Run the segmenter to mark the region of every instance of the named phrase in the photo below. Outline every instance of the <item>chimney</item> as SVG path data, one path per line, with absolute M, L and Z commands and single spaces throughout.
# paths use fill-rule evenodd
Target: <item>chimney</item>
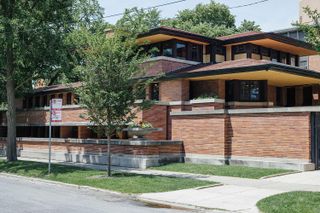
M 106 30 L 104 31 L 106 35 L 107 38 L 109 38 L 113 36 L 114 34 L 114 30 L 110 28 L 106 28 L 108 29 L 104 29 Z

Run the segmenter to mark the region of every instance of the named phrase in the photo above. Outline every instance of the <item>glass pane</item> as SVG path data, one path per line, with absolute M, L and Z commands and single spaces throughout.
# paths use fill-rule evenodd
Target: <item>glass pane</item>
M 186 59 L 187 51 L 186 44 L 177 42 L 176 45 L 177 58 L 184 59 Z
M 261 99 L 261 91 L 259 81 L 241 81 L 240 84 L 240 100 L 243 101 L 260 101 Z
M 250 100 L 255 101 L 259 101 L 260 99 L 260 91 L 259 82 L 255 81 L 250 85 Z
M 171 43 L 164 43 L 163 46 L 163 56 L 172 57 L 173 57 L 173 49 Z
M 200 61 L 200 49 L 199 45 L 192 45 L 191 50 L 191 60 L 196 61 Z

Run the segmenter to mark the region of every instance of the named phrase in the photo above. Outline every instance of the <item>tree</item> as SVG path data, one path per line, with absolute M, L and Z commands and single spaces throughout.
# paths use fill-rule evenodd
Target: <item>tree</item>
M 237 32 L 243 33 L 241 32 L 257 31 L 261 31 L 261 29 L 259 25 L 256 25 L 255 21 L 249 21 L 245 19 L 241 22 L 241 25 L 237 28 Z
M 49 79 L 53 78 L 61 72 L 69 70 L 71 56 L 72 46 L 65 42 L 65 38 L 75 29 L 76 29 L 85 22 L 87 27 L 92 22 L 102 17 L 101 8 L 97 7 L 97 0 L 40 0 L 0 0 L 0 81 L 6 82 L 5 84 L 7 111 L 7 124 L 8 128 L 7 137 L 7 160 L 12 161 L 17 160 L 16 141 L 16 108 L 15 99 L 19 92 L 32 88 L 32 81 L 40 78 Z
M 320 12 L 319 12 L 316 10 L 312 10 L 308 7 L 306 8 L 304 8 L 305 13 L 312 19 L 312 23 L 306 24 L 296 24 L 301 30 L 305 32 L 307 42 L 311 43 L 317 50 L 318 51 L 320 52 Z
M 116 33 L 111 37 L 106 38 L 103 32 L 93 34 L 84 31 L 81 37 L 86 39 L 87 44 L 80 50 L 83 55 L 83 65 L 77 68 L 82 78 L 83 85 L 77 91 L 80 98 L 80 103 L 86 110 L 84 117 L 94 124 L 93 129 L 101 136 L 108 137 L 108 176 L 111 176 L 111 154 L 110 150 L 111 144 L 111 138 L 115 131 L 121 129 L 124 125 L 129 123 L 134 118 L 137 111 L 132 109 L 138 109 L 146 105 L 146 101 L 138 106 L 135 102 L 145 91 L 145 86 L 147 82 L 143 82 L 133 79 L 141 73 L 142 69 L 140 65 L 146 58 L 135 42 L 135 37 L 123 39 L 123 35 Z
M 174 18 L 168 19 L 162 21 L 162 25 L 176 28 L 200 34 L 211 37 L 215 37 L 219 36 L 228 35 L 234 33 L 236 28 L 235 23 L 235 16 L 231 14 L 230 10 L 226 5 L 218 3 L 212 1 L 207 4 L 199 4 L 193 9 L 188 9 L 180 11 Z
M 161 12 L 156 9 L 145 10 L 143 9 L 139 9 L 135 7 L 131 9 L 126 9 L 124 14 L 122 18 L 118 20 L 116 24 L 115 25 L 114 29 L 118 31 L 121 31 L 121 34 L 129 34 L 126 36 L 131 37 L 129 36 L 134 36 L 140 33 L 148 32 L 150 29 L 155 28 L 160 26 L 160 13 Z

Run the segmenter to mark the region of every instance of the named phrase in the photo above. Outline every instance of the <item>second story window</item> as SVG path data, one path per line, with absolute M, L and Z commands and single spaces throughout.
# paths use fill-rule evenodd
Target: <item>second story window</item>
M 201 57 L 202 53 L 201 55 L 202 50 L 201 45 L 193 44 L 191 44 L 190 47 L 190 59 L 193 61 L 201 61 Z
M 159 101 L 159 84 L 157 83 L 152 83 L 151 85 L 150 92 L 151 92 L 150 96 L 151 100 Z
M 28 108 L 32 108 L 33 106 L 33 97 L 29 97 L 28 100 L 27 108 L 28 106 Z
M 176 57 L 179 59 L 187 59 L 187 46 L 186 44 L 181 42 L 177 42 L 176 45 Z
M 67 93 L 67 105 L 72 105 L 72 93 Z
M 166 42 L 164 43 L 163 44 L 163 56 L 172 57 L 173 57 L 173 47 L 171 42 Z
M 48 106 L 48 100 L 47 95 L 44 95 L 42 101 L 42 107 Z
M 35 102 L 34 106 L 36 107 L 40 107 L 40 96 L 36 96 L 35 98 Z
M 151 54 L 151 57 L 163 56 L 181 59 L 184 60 L 189 60 L 193 61 L 202 62 L 203 60 L 203 45 L 193 43 L 189 42 L 180 41 L 180 40 L 173 39 L 171 40 L 165 41 L 148 45 L 148 46 L 143 47 Z

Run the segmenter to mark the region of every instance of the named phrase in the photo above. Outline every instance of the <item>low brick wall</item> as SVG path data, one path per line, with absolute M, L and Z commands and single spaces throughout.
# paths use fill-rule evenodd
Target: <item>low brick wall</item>
M 182 142 L 176 141 L 157 141 L 145 140 L 141 141 L 119 140 L 113 140 L 111 148 L 112 158 L 112 164 L 115 166 L 120 166 L 136 168 L 146 168 L 152 166 L 156 166 L 170 162 L 181 162 L 183 159 L 183 151 Z M 52 139 L 52 159 L 60 161 L 98 164 L 106 164 L 107 160 L 107 142 L 104 140 L 84 140 Z M 17 145 L 21 157 L 27 158 L 48 159 L 48 139 L 30 138 L 23 138 L 18 140 Z M 0 142 L 0 150 L 4 148 L 6 143 L 3 138 Z
M 314 169 L 314 164 L 311 163 L 311 135 L 310 112 L 254 113 L 229 113 L 225 111 L 210 114 L 203 111 L 198 113 L 196 112 L 177 112 L 171 114 L 172 126 L 172 140 L 182 140 L 184 144 L 185 153 L 187 161 L 203 163 L 224 164 L 237 164 L 262 167 L 275 167 L 291 169 L 307 170 Z

